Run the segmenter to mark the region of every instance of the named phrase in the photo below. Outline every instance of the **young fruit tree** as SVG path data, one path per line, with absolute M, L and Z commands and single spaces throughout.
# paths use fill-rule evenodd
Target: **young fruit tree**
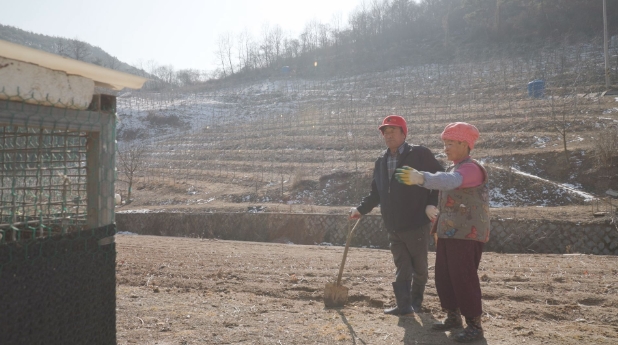
M 127 203 L 132 202 L 131 196 L 135 173 L 143 167 L 145 162 L 145 147 L 142 145 L 132 145 L 122 148 L 118 147 L 118 167 L 121 175 L 125 177 L 128 185 L 127 196 Z

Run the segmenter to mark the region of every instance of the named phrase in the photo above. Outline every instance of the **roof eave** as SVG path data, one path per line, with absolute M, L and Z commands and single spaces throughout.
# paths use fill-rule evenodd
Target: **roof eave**
M 77 75 L 91 79 L 98 85 L 110 88 L 116 90 L 120 90 L 124 88 L 140 89 L 148 79 L 130 74 L 102 67 L 97 65 L 65 57 L 21 45 L 6 41 L 0 39 L 0 56 L 11 59 L 34 64 L 50 69 L 55 70 L 62 71 L 70 75 Z

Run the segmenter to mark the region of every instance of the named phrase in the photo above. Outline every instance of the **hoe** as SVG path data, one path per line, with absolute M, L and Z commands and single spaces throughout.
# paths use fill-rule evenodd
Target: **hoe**
M 338 276 L 336 283 L 327 283 L 325 287 L 324 294 L 324 303 L 327 308 L 332 308 L 343 307 L 347 301 L 349 289 L 341 284 L 342 275 L 351 239 L 355 230 L 360 222 L 360 219 L 358 219 L 355 224 L 353 228 L 348 233 L 345 247 L 342 260 L 339 271 Z

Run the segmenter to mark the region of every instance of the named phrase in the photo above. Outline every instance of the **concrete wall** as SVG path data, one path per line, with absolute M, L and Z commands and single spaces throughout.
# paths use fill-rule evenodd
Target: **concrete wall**
M 353 223 L 341 215 L 313 214 L 257 213 L 213 213 L 197 214 L 175 213 L 118 213 L 116 217 L 118 231 L 126 231 L 146 235 L 216 238 L 230 240 L 308 244 L 329 243 L 335 245 L 345 245 L 346 235 Z M 607 222 L 586 223 L 552 222 L 535 220 L 501 219 L 491 219 L 491 229 L 490 240 L 485 247 L 486 251 L 510 253 L 576 253 L 618 255 L 618 231 L 614 225 Z M 351 244 L 358 247 L 388 248 L 387 235 L 380 216 L 369 215 L 362 218 Z
M 9 100 L 41 105 L 64 107 L 74 109 L 87 109 L 92 99 L 94 91 L 94 80 L 75 75 L 68 75 L 61 71 L 53 70 L 28 63 L 0 57 L 0 99 Z

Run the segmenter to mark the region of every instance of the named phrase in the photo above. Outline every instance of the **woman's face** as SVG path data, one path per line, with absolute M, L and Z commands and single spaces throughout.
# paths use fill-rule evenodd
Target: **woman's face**
M 457 161 L 461 160 L 465 158 L 469 155 L 468 144 L 463 141 L 447 140 L 443 140 L 444 144 L 444 151 L 447 156 L 447 159 L 451 161 Z

